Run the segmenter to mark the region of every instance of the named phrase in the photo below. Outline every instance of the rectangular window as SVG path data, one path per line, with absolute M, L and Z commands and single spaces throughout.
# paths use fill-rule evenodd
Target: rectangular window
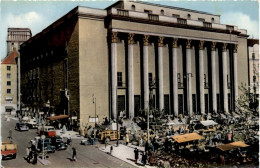
M 9 73 L 7 73 L 7 78 L 11 79 L 9 78 L 11 78 L 11 74 Z
M 122 86 L 123 82 L 122 81 L 122 72 L 117 72 L 117 82 L 118 86 Z
M 144 13 L 152 14 L 152 11 L 150 10 L 144 10 Z
M 7 89 L 7 94 L 11 94 L 11 89 Z
M 252 53 L 252 59 L 255 60 L 255 53 Z
M 7 70 L 11 71 L 9 70 L 11 70 L 11 66 L 7 66 Z
M 253 83 L 257 82 L 256 81 L 256 76 L 253 76 Z
M 177 77 L 178 85 L 179 88 L 183 87 L 183 84 L 181 82 L 181 74 L 179 73 L 177 73 Z
M 149 75 L 149 85 L 151 86 L 153 84 L 153 80 L 152 73 L 147 74 Z
M 174 14 L 172 14 L 172 17 L 176 18 L 180 18 L 180 15 Z
M 7 81 L 7 85 L 10 86 L 11 86 L 11 81 Z
M 199 21 L 205 22 L 205 19 L 203 18 L 198 18 L 198 22 Z

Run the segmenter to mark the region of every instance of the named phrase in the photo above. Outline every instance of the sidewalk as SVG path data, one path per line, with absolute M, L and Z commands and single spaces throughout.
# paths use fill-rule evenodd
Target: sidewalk
M 136 167 L 144 167 L 151 168 L 156 166 L 148 166 L 150 165 L 140 166 L 142 165 L 141 160 L 142 156 L 140 152 L 139 155 L 138 164 L 135 164 L 134 155 L 134 148 L 136 147 L 138 150 L 143 151 L 144 151 L 144 147 L 132 146 L 134 145 L 129 144 L 128 146 L 121 144 L 119 144 L 118 148 L 116 145 L 112 145 L 113 146 L 113 150 L 111 155 L 115 157 L 132 165 Z M 98 149 L 106 153 L 110 153 L 110 149 L 111 145 L 109 145 L 105 148 L 104 144 L 103 146 Z

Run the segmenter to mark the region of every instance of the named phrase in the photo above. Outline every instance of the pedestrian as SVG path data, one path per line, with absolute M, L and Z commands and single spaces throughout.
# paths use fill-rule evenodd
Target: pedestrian
M 105 148 L 106 150 L 107 143 L 106 139 L 105 142 Z
M 9 134 L 8 138 L 11 139 L 12 139 L 12 130 L 10 128 L 9 133 Z
M 128 145 L 129 141 L 129 136 L 127 132 L 126 135 L 126 139 L 125 137 L 126 141 L 126 145 Z
M 135 157 L 135 162 L 136 164 L 139 157 L 138 153 L 139 155 L 139 152 L 137 148 L 136 147 L 134 151 Z
M 31 149 L 29 153 L 28 163 L 30 163 L 33 156 L 33 153 Z
M 150 148 L 150 153 L 149 162 L 150 166 L 153 166 L 154 162 L 154 153 Z
M 37 165 L 37 159 L 38 155 L 36 151 L 34 154 L 34 158 L 32 163 L 35 165 L 36 163 Z
M 72 151 L 73 149 L 72 161 L 76 161 L 76 150 L 73 146 Z
M 70 145 L 71 144 L 71 140 L 70 133 L 67 138 L 67 144 Z
M 165 148 L 165 152 L 168 152 L 168 137 L 166 137 L 164 144 Z
M 147 152 L 149 150 L 149 146 L 148 141 L 146 141 L 145 146 L 145 152 Z
M 225 165 L 225 160 L 224 155 L 220 155 L 221 165 Z
M 110 153 L 112 156 L 113 147 L 111 144 L 110 149 Z
M 28 146 L 26 149 L 26 160 L 29 164 L 29 158 L 30 150 Z
M 147 159 L 147 154 L 148 153 L 144 152 L 142 154 L 142 162 L 145 166 L 146 165 Z

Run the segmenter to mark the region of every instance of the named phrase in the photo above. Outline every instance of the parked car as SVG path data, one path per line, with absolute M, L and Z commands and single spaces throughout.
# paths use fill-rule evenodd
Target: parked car
M 34 122 L 29 122 L 25 124 L 31 129 L 37 129 L 38 128 L 36 123 Z
M 17 145 L 12 142 L 2 142 L 1 146 L 1 150 L 2 160 L 6 158 L 10 157 L 14 159 L 16 158 L 17 149 Z
M 100 141 L 106 142 L 105 141 L 109 142 L 111 140 L 115 140 L 120 139 L 120 132 L 119 132 L 115 130 L 116 131 L 110 130 L 107 130 L 99 132 L 98 136 Z
M 67 144 L 64 142 L 63 141 L 61 137 L 59 136 L 56 136 L 54 137 L 51 138 L 51 143 L 54 147 L 55 145 L 56 150 L 66 150 L 67 148 Z
M 39 126 L 37 131 L 39 135 L 45 135 L 47 137 L 52 137 L 56 136 L 56 132 L 53 126 L 46 126 L 42 127 L 44 126 Z
M 29 130 L 28 125 L 27 127 L 25 123 L 16 123 L 15 129 L 21 131 L 28 131 Z
M 37 147 L 41 153 L 44 147 L 44 151 L 46 151 L 48 153 L 54 153 L 56 149 L 56 147 L 51 144 L 51 139 L 49 138 L 45 138 L 44 140 L 40 138 L 38 141 L 38 143 Z

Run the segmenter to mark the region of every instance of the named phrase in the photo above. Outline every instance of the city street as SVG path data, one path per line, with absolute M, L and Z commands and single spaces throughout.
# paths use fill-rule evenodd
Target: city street
M 11 119 L 9 123 L 3 115 L 2 115 L 1 121 L 2 125 L 1 129 L 2 141 L 8 141 L 9 131 L 11 128 L 12 132 L 12 141 L 18 145 L 18 151 L 17 158 L 8 160 L 2 160 L 2 166 L 5 167 L 29 167 L 27 166 L 34 167 L 72 167 L 133 167 L 133 166 L 118 159 L 114 157 L 99 150 L 97 146 L 85 145 L 87 146 L 80 145 L 80 139 L 73 139 L 71 144 L 66 150 L 62 151 L 55 151 L 55 153 L 50 153 L 48 160 L 51 164 L 47 166 L 42 165 L 39 161 L 36 165 L 28 164 L 24 158 L 26 154 L 26 147 L 29 147 L 29 143 L 36 135 L 36 129 L 30 129 L 29 131 L 21 132 L 14 130 L 17 120 Z M 72 147 L 75 147 L 77 151 L 77 161 L 75 162 L 69 161 L 72 157 Z

